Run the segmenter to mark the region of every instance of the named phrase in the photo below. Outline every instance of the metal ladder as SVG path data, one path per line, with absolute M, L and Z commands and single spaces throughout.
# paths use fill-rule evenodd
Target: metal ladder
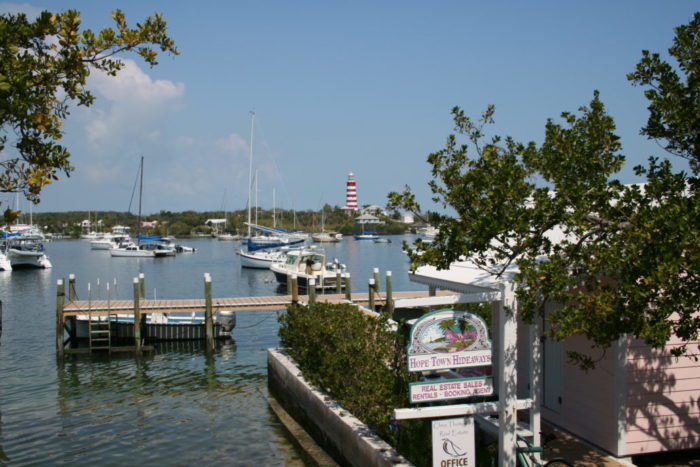
M 89 345 L 91 351 L 98 350 L 104 350 L 111 351 L 111 332 L 110 319 L 109 315 L 105 316 L 95 316 L 90 312 L 88 321 L 89 327 Z

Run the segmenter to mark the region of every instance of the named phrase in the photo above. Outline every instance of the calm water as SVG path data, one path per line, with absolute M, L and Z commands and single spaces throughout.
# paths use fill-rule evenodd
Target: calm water
M 278 346 L 277 315 L 283 311 L 237 312 L 237 325 L 231 340 L 218 342 L 213 358 L 207 358 L 200 343 L 174 343 L 157 345 L 155 352 L 136 358 L 130 354 L 106 356 L 68 356 L 61 366 L 55 356 L 55 300 L 57 280 L 76 274 L 78 299 L 106 298 L 108 282 L 111 298 L 132 298 L 132 279 L 144 272 L 147 298 L 203 298 L 203 274 L 211 273 L 213 297 L 256 296 L 274 295 L 278 290 L 272 272 L 242 269 L 234 249 L 239 243 L 202 239 L 184 239 L 181 243 L 196 247 L 198 252 L 158 259 L 110 258 L 108 251 L 91 251 L 88 241 L 70 240 L 47 243 L 46 248 L 54 267 L 49 270 L 20 270 L 0 273 L 0 297 L 4 314 L 0 339 L 0 466 L 63 464 L 78 465 L 126 465 L 149 463 L 175 465 L 304 465 L 264 398 L 267 394 L 265 349 Z M 380 267 L 383 291 L 385 271 L 392 270 L 395 291 L 422 289 L 407 280 L 407 259 L 401 251 L 401 240 L 414 237 L 393 237 L 391 245 L 346 239 L 341 244 L 326 246 L 327 260 L 338 257 L 353 275 L 353 291 L 366 291 L 373 267 Z

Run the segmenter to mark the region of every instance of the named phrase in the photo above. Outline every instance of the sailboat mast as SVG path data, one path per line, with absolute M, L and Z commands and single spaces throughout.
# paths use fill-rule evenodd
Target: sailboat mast
M 140 231 L 141 223 L 142 203 L 142 199 L 143 177 L 143 156 L 141 156 L 140 167 L 140 176 L 139 199 L 139 208 L 137 222 L 137 244 L 140 244 Z
M 249 149 L 249 176 L 248 199 L 248 228 L 247 232 L 248 238 L 251 238 L 251 204 L 252 198 L 251 194 L 252 184 L 252 169 L 253 147 L 254 124 L 255 116 L 255 112 L 251 110 L 251 133 Z

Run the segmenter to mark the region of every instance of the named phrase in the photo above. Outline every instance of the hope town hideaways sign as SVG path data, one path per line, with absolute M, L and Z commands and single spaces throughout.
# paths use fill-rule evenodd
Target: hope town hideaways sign
M 491 365 L 491 346 L 486 325 L 482 318 L 474 314 L 464 311 L 449 309 L 432 312 L 419 318 L 411 328 L 410 339 L 407 352 L 408 356 L 408 371 L 424 371 L 481 366 Z

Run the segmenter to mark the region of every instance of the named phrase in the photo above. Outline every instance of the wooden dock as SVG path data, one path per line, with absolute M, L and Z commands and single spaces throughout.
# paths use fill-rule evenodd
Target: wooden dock
M 196 334 L 197 338 L 206 339 L 208 349 L 214 349 L 214 339 L 223 337 L 214 316 L 215 312 L 246 310 L 279 310 L 296 303 L 307 304 L 318 302 L 335 303 L 352 303 L 373 311 L 381 309 L 391 314 L 396 300 L 426 297 L 430 295 L 429 291 L 392 292 L 391 273 L 387 272 L 385 293 L 380 293 L 378 272 L 375 268 L 374 278 L 370 279 L 367 293 L 351 293 L 348 275 L 344 293 L 340 293 L 340 285 L 334 293 L 325 293 L 316 289 L 312 279 L 306 295 L 300 295 L 295 275 L 288 278 L 288 289 L 291 295 L 284 295 L 253 297 L 213 298 L 211 292 L 211 279 L 207 273 L 204 278 L 204 299 L 146 299 L 143 274 L 134 279 L 132 300 L 76 300 L 74 275 L 69 276 L 67 295 L 64 280 L 58 280 L 56 307 L 56 344 L 59 358 L 63 357 L 64 353 L 73 353 L 75 349 L 65 347 L 77 340 L 77 317 L 88 322 L 89 345 L 88 352 L 96 350 L 141 352 L 150 348 L 144 345 L 145 337 L 142 333 L 145 328 L 147 316 L 204 313 L 203 333 L 200 328 Z M 116 347 L 109 322 L 116 320 L 117 315 L 127 315 L 133 327 L 132 335 L 133 346 Z
M 294 302 L 293 295 L 280 295 L 276 296 L 225 298 L 212 298 L 211 305 L 213 311 L 226 310 L 264 310 L 283 309 Z M 63 317 L 71 317 L 91 313 L 96 316 L 114 314 L 134 314 L 134 300 L 83 300 L 81 301 L 68 301 L 63 308 Z M 180 313 L 205 312 L 206 299 L 160 299 L 156 300 L 140 299 L 139 304 L 141 313 Z M 315 302 L 340 303 L 349 302 L 345 294 L 319 294 L 315 296 Z M 427 291 L 411 291 L 407 292 L 393 292 L 393 299 L 416 298 L 428 296 Z M 369 293 L 353 293 L 350 302 L 361 304 L 369 304 Z M 374 296 L 375 306 L 383 306 L 386 302 L 386 297 L 378 294 Z M 297 302 L 307 304 L 310 300 L 310 295 L 298 295 Z

